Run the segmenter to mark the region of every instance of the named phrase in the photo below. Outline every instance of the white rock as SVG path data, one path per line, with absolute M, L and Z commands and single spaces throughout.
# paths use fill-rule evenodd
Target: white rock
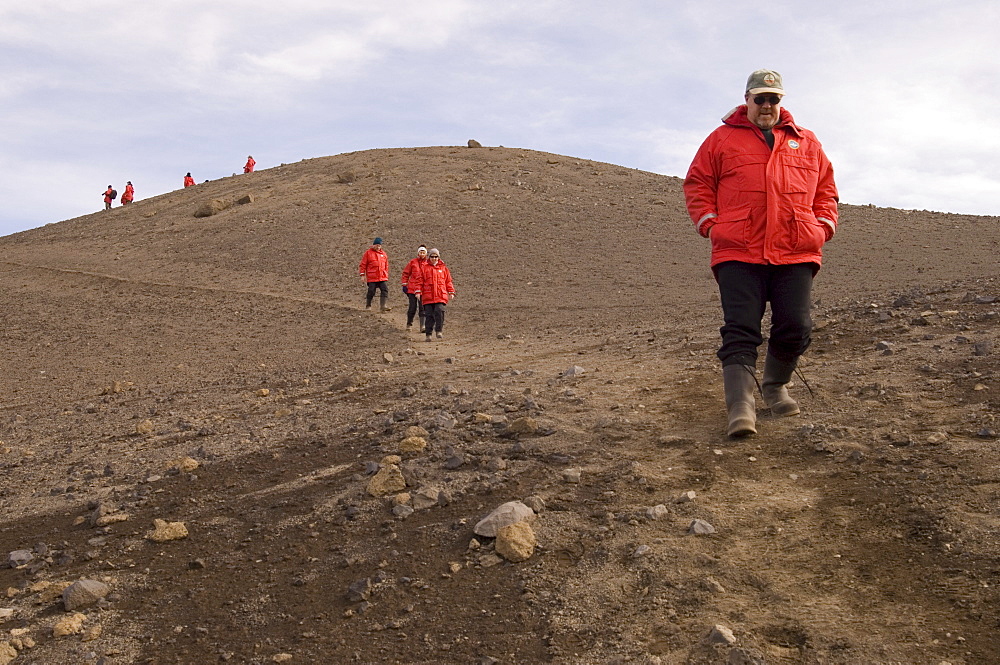
M 531 519 L 535 516 L 534 511 L 520 501 L 512 501 L 503 504 L 495 509 L 488 515 L 477 523 L 474 528 L 474 533 L 481 536 L 495 538 L 499 528 Z

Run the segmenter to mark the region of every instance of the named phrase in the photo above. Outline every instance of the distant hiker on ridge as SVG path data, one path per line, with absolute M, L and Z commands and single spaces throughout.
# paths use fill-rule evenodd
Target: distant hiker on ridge
M 427 248 L 422 245 L 417 248 L 417 255 L 407 264 L 402 273 L 402 292 L 407 295 L 409 302 L 406 326 L 407 330 L 411 329 L 415 314 L 419 317 L 419 332 L 423 333 L 425 324 L 425 314 L 423 306 L 420 302 L 415 293 L 421 287 L 423 266 L 427 264 Z
M 105 210 L 110 210 L 112 206 L 112 202 L 117 196 L 117 192 L 113 189 L 112 185 L 109 184 L 107 188 L 103 194 L 105 206 Z
M 426 342 L 432 342 L 432 332 L 436 332 L 437 339 L 443 338 L 443 328 L 445 317 L 445 307 L 455 298 L 455 290 L 450 271 L 441 259 L 439 250 L 434 248 L 429 251 L 427 263 L 422 266 L 422 275 L 421 284 L 416 293 L 424 307 Z
M 121 204 L 124 206 L 129 204 L 133 202 L 134 198 L 134 188 L 131 181 L 127 181 L 127 183 L 121 198 Z
M 687 208 L 698 232 L 712 242 L 711 266 L 719 288 L 723 312 L 722 343 L 717 355 L 722 364 L 729 437 L 738 437 L 756 433 L 755 389 L 758 346 L 762 344 L 761 323 L 768 301 L 771 306 L 771 325 L 761 387 L 764 402 L 775 416 L 794 416 L 801 410 L 786 390 L 798 359 L 811 343 L 812 321 L 810 315 L 812 281 L 821 266 L 822 246 L 835 235 L 838 217 L 838 195 L 831 164 L 814 133 L 797 125 L 788 111 L 781 106 L 784 92 L 780 73 L 759 69 L 751 74 L 745 87 L 745 103 L 730 111 L 701 145 L 685 177 L 684 188 Z
M 195 185 L 195 181 L 190 172 L 188 172 L 184 178 L 183 184 L 185 188 Z
M 247 161 L 244 167 L 244 173 L 250 173 L 254 171 L 255 163 L 256 163 L 252 156 L 248 156 Z
M 366 308 L 370 310 L 376 289 L 380 290 L 380 312 L 386 312 L 392 308 L 387 307 L 388 291 L 389 267 L 388 258 L 382 247 L 382 237 L 376 237 L 371 247 L 364 253 L 359 266 L 359 272 L 362 279 L 367 285 Z

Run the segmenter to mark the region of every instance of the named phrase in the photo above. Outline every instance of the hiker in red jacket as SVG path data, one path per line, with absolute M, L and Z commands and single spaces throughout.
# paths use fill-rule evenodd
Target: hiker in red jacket
M 419 332 L 424 333 L 425 317 L 424 309 L 415 292 L 419 290 L 422 280 L 422 268 L 427 262 L 427 248 L 422 245 L 417 249 L 417 256 L 410 261 L 402 272 L 402 292 L 407 295 L 409 301 L 406 328 L 411 329 L 415 314 L 419 320 Z
M 127 181 L 127 183 L 121 198 L 121 203 L 123 206 L 131 203 L 134 199 L 134 188 L 131 181 Z
M 112 206 L 112 202 L 116 196 L 116 192 L 110 183 L 107 188 L 103 194 L 105 206 L 105 210 L 110 210 Z
M 244 173 L 250 173 L 254 171 L 255 161 L 252 156 L 248 156 L 247 161 L 244 167 Z
M 422 267 L 422 276 L 421 283 L 416 293 L 424 307 L 426 342 L 432 341 L 432 332 L 435 332 L 438 339 L 442 338 L 446 306 L 455 298 L 455 290 L 449 269 L 440 258 L 440 251 L 435 248 L 430 250 L 427 263 Z
M 382 237 L 376 237 L 371 247 L 364 253 L 359 266 L 359 272 L 362 279 L 367 285 L 366 308 L 370 310 L 376 289 L 380 290 L 380 312 L 386 312 L 392 308 L 387 307 L 388 291 L 389 267 L 388 258 L 382 247 Z
M 188 172 L 184 178 L 183 184 L 185 188 L 195 185 L 195 181 L 190 172 Z
M 745 90 L 745 102 L 723 117 L 724 124 L 710 134 L 699 149 L 683 182 L 687 208 L 698 232 L 712 242 L 711 266 L 719 287 L 723 311 L 722 344 L 717 354 L 722 364 L 729 436 L 737 437 L 755 433 L 756 414 L 753 394 L 758 347 L 762 342 L 761 323 L 768 301 L 771 307 L 771 325 L 761 386 L 764 401 L 774 416 L 798 415 L 799 406 L 786 389 L 798 360 L 811 342 L 812 321 L 810 315 L 812 281 L 821 264 L 823 246 L 837 231 L 838 195 L 830 162 L 815 135 L 795 123 L 790 113 L 781 106 L 785 94 L 780 73 L 759 69 L 750 75 Z

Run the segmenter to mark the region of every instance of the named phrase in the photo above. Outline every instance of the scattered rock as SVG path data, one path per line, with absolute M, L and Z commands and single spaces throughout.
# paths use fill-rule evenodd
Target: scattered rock
M 654 520 L 663 519 L 669 515 L 669 509 L 663 504 L 659 504 L 654 506 L 647 508 L 646 513 L 647 518 Z
M 154 426 L 152 421 L 148 419 L 145 419 L 136 424 L 133 432 L 137 435 L 148 435 L 152 434 L 154 430 Z
M 415 510 L 422 510 L 439 505 L 441 494 L 440 489 L 433 487 L 423 487 L 414 492 L 412 498 L 412 504 Z
M 416 453 L 424 451 L 428 446 L 426 439 L 420 436 L 408 436 L 399 443 L 399 451 L 402 453 Z
M 396 463 L 384 463 L 379 470 L 372 478 L 369 482 L 367 489 L 369 494 L 376 497 L 399 492 L 405 489 L 407 485 L 404 477 L 399 467 Z
M 475 534 L 492 538 L 496 538 L 500 528 L 532 519 L 535 515 L 534 511 L 520 501 L 512 501 L 503 504 L 495 509 L 488 515 L 477 523 L 473 529 Z
M 536 495 L 527 496 L 522 502 L 535 513 L 542 513 L 545 509 L 545 503 L 543 499 Z
M 495 551 L 501 556 L 511 562 L 523 562 L 531 557 L 537 544 L 535 535 L 531 527 L 527 522 L 521 521 L 498 528 L 495 545 Z
M 714 526 L 706 521 L 699 519 L 694 519 L 691 523 L 688 529 L 688 534 L 695 535 L 706 535 L 713 534 L 717 531 Z
M 392 511 L 393 515 L 400 519 L 405 519 L 414 513 L 414 510 L 411 506 L 403 504 L 398 504 L 393 506 Z
M 637 559 L 646 556 L 652 552 L 652 548 L 650 546 L 643 544 L 635 548 L 631 555 L 632 558 Z
M 73 611 L 93 604 L 107 596 L 110 590 L 108 586 L 100 581 L 89 579 L 82 579 L 73 583 L 64 590 L 62 595 L 64 607 L 67 611 Z
M 581 469 L 577 468 L 570 468 L 563 471 L 562 475 L 564 482 L 572 484 L 576 484 L 580 483 L 582 474 Z
M 6 641 L 0 641 L 0 665 L 8 665 L 17 658 L 18 653 L 10 643 Z
M 722 625 L 716 624 L 718 625 L 713 626 L 705 638 L 705 641 L 710 644 L 720 644 L 731 645 L 736 642 L 736 638 L 730 629 Z
M 78 613 L 74 613 L 73 615 L 65 618 L 56 623 L 52 630 L 53 637 L 62 637 L 77 634 L 82 631 L 83 625 L 87 618 L 84 614 Z
M 692 491 L 686 491 L 679 496 L 676 500 L 676 503 L 684 503 L 694 501 L 696 497 L 696 492 Z
M 506 427 L 505 432 L 510 435 L 530 435 L 536 433 L 538 429 L 538 425 L 534 418 L 528 417 L 522 417 L 516 419 Z
M 562 376 L 566 378 L 570 378 L 580 376 L 586 372 L 585 368 L 575 365 L 563 371 Z
M 14 568 L 28 563 L 34 559 L 34 554 L 29 550 L 25 550 L 17 550 L 10 552 L 7 559 L 7 563 L 9 567 Z
M 153 519 L 154 530 L 148 533 L 146 538 L 155 542 L 164 542 L 182 539 L 188 537 L 188 531 L 184 522 L 170 522 L 160 519 Z
M 202 204 L 195 212 L 193 217 L 202 218 L 212 216 L 221 212 L 227 209 L 232 205 L 231 201 L 219 199 L 213 199 Z
M 482 147 L 481 143 L 474 139 L 469 139 L 467 144 L 469 148 L 480 148 Z
M 172 463 L 170 468 L 176 469 L 181 472 L 187 473 L 191 473 L 199 468 L 200 464 L 198 461 L 190 457 L 184 457 Z

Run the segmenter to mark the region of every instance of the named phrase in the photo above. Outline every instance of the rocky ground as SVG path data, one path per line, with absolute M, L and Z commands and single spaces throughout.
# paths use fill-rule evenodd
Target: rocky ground
M 0 239 L 3 391 L 0 420 L 0 663 L 445 663 L 716 664 L 995 663 L 1000 652 L 1000 545 L 998 219 L 846 205 L 816 284 L 814 342 L 791 389 L 803 407 L 801 416 L 775 420 L 761 407 L 757 437 L 726 439 L 720 374 L 715 357 L 720 308 L 707 262 L 708 249 L 685 215 L 679 179 L 522 149 L 445 147 L 369 151 L 307 161 L 225 179 Z M 441 341 L 407 332 L 398 288 L 388 314 L 364 312 L 356 261 L 376 234 L 386 239 L 394 282 L 420 242 L 439 247 L 459 289 Z M 521 522 L 495 524 L 495 510 L 514 502 Z

